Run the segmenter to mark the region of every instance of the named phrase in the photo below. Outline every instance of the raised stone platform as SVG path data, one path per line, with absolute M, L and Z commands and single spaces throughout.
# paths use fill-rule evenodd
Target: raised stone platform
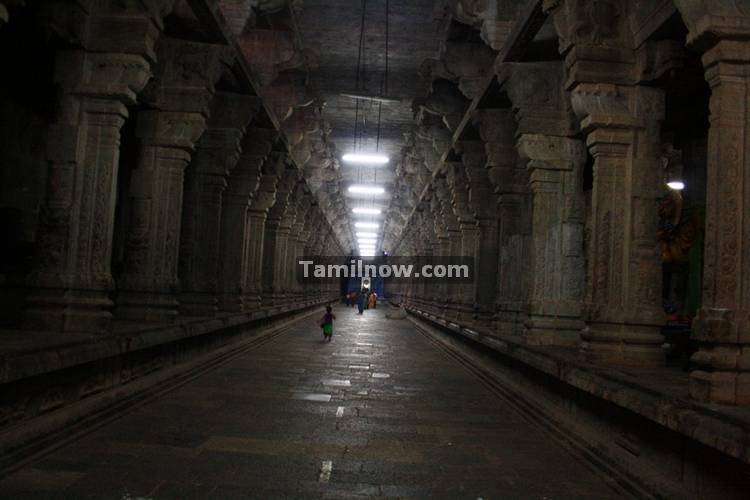
M 60 438 L 58 431 L 79 420 L 92 418 L 99 412 L 110 410 L 112 406 L 205 363 L 227 351 L 239 348 L 243 342 L 256 341 L 281 329 L 307 315 L 319 312 L 321 306 L 331 300 L 319 300 L 297 305 L 236 314 L 222 314 L 212 318 L 184 318 L 172 324 L 117 322 L 112 334 L 104 335 L 18 331 L 3 331 L 0 340 L 0 441 L 1 467 L 27 456 Z
M 577 349 L 569 348 L 525 345 L 517 338 L 490 335 L 446 320 L 426 311 L 406 306 L 412 321 L 444 342 L 486 360 L 482 367 L 535 406 L 535 412 L 554 416 L 560 422 L 567 421 L 587 450 L 647 484 L 649 490 L 662 490 L 669 496 L 687 491 L 707 497 L 718 494 L 729 484 L 750 486 L 750 408 L 698 403 L 688 398 L 689 374 L 676 368 L 668 367 L 642 369 L 634 368 L 599 367 L 579 360 Z

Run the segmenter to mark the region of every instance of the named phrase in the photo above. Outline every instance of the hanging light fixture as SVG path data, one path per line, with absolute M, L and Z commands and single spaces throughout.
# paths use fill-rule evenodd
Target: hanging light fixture
M 348 192 L 356 194 L 385 194 L 385 189 L 381 187 L 368 185 L 354 185 L 349 187 Z
M 356 235 L 359 238 L 377 238 L 377 233 L 369 232 L 357 232 Z
M 364 215 L 379 215 L 382 213 L 380 209 L 372 208 L 363 208 L 359 207 L 361 208 L 355 208 L 351 211 L 355 214 Z
M 378 165 L 387 164 L 389 161 L 389 157 L 384 155 L 372 154 L 360 154 L 350 153 L 342 156 L 342 160 L 349 163 L 358 163 L 363 164 Z
M 355 222 L 355 227 L 361 229 L 378 229 L 380 224 L 376 223 L 358 222 L 356 224 Z

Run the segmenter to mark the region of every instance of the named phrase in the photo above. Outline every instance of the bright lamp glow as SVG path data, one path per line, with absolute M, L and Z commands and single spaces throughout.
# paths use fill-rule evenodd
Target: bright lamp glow
M 356 235 L 359 238 L 377 238 L 377 233 L 369 232 L 357 232 Z
M 361 245 L 373 245 L 377 243 L 377 240 L 375 239 L 359 239 L 358 242 Z
M 672 181 L 667 183 L 668 187 L 673 190 L 680 191 L 685 189 L 685 183 L 681 181 Z
M 354 224 L 356 228 L 367 229 L 375 229 L 379 228 L 379 224 L 378 223 L 358 222 Z
M 352 163 L 373 164 L 378 165 L 387 164 L 389 161 L 389 157 L 383 155 L 365 154 L 345 154 L 342 158 L 344 162 Z
M 368 208 L 355 208 L 351 211 L 355 214 L 368 215 L 378 215 L 382 214 L 380 209 Z
M 364 185 L 354 185 L 349 187 L 349 192 L 357 194 L 385 194 L 385 189 L 381 187 Z

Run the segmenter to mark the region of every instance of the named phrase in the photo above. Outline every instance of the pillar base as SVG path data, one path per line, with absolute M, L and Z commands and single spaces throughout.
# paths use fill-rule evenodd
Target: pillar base
M 699 370 L 691 372 L 689 389 L 691 398 L 699 401 L 730 405 L 750 406 L 750 372 L 726 372 L 722 371 L 708 372 Z
M 115 311 L 115 316 L 120 319 L 136 321 L 142 321 L 168 323 L 176 321 L 179 315 L 178 310 L 179 304 L 174 295 L 169 293 L 141 292 L 122 291 L 117 294 L 117 307 Z
M 35 289 L 28 296 L 26 300 L 26 307 L 23 314 L 23 328 L 27 330 L 88 333 L 105 334 L 111 332 L 112 313 L 113 303 L 110 299 L 108 293 L 103 291 L 90 291 L 63 289 Z
M 603 323 L 591 323 L 581 331 L 582 342 L 580 352 L 580 357 L 582 361 L 599 364 L 644 367 L 662 366 L 665 362 L 665 354 L 662 348 L 664 341 L 660 327 L 656 326 Z
M 744 311 L 707 307 L 700 310 L 693 323 L 692 339 L 700 342 L 699 350 L 691 356 L 690 394 L 695 400 L 724 404 L 749 406 L 750 402 L 750 344 L 747 333 L 750 329 L 750 314 Z
M 523 323 L 522 335 L 526 344 L 531 345 L 576 347 L 580 345 L 581 339 L 581 332 L 585 329 L 585 324 L 582 320 L 575 318 L 571 318 L 540 316 L 533 316 Z
M 218 301 L 216 297 L 213 293 L 190 292 L 180 294 L 180 303 L 179 310 L 181 315 L 188 316 L 215 316 L 218 312 Z
M 228 293 L 224 294 L 220 294 L 218 298 L 218 308 L 220 311 L 232 313 L 240 313 L 248 310 L 245 303 L 245 299 L 243 295 L 234 293 Z

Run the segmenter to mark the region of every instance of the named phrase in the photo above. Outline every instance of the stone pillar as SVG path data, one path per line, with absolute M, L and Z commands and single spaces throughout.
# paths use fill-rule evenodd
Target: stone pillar
M 214 85 L 221 73 L 229 53 L 226 47 L 164 38 L 159 41 L 160 62 L 155 76 L 146 90 L 146 102 L 154 109 L 138 112 L 136 134 L 141 143 L 137 165 L 133 172 L 130 194 L 132 214 L 125 244 L 124 271 L 118 282 L 117 316 L 124 319 L 152 321 L 171 321 L 177 318 L 178 310 L 177 295 L 179 291 L 178 270 L 184 171 L 190 161 L 195 144 L 205 130 L 210 100 L 214 93 Z
M 284 260 L 290 228 L 284 225 L 286 213 L 291 195 L 296 185 L 298 178 L 298 174 L 293 168 L 286 168 L 278 184 L 274 204 L 269 210 L 265 226 L 263 256 L 262 287 L 262 301 L 264 309 L 279 305 L 283 302 L 283 276 Z
M 246 132 L 241 145 L 241 155 L 229 178 L 227 190 L 224 194 L 221 215 L 221 239 L 219 263 L 220 288 L 219 303 L 220 310 L 230 312 L 240 312 L 248 310 L 245 301 L 248 284 L 248 267 L 250 263 L 250 249 L 259 235 L 253 231 L 249 208 L 259 188 L 263 164 L 277 135 L 274 130 L 251 128 Z
M 474 112 L 472 120 L 485 144 L 487 175 L 496 195 L 496 203 L 495 212 L 498 223 L 497 282 L 497 293 L 495 299 L 495 332 L 504 335 L 521 335 L 527 314 L 528 298 L 529 239 L 528 174 L 519 163 L 515 136 L 517 127 L 512 109 L 485 109 Z
M 695 399 L 725 404 L 750 405 L 750 219 L 747 215 L 750 211 L 750 112 L 747 97 L 750 89 L 750 21 L 746 9 L 740 10 L 738 3 L 725 0 L 710 2 L 710 12 L 703 1 L 677 0 L 677 4 L 689 29 L 688 42 L 696 48 L 704 50 L 703 62 L 711 91 L 707 175 L 707 193 L 703 304 L 694 322 L 693 336 L 701 345 L 691 359 L 694 369 L 691 373 L 690 394 Z
M 435 180 L 436 197 L 440 200 L 440 212 L 441 216 L 436 225 L 441 224 L 445 231 L 445 239 L 443 243 L 443 256 L 454 257 L 461 256 L 461 234 L 459 222 L 452 208 L 451 199 L 452 196 L 446 179 L 443 175 Z M 442 306 L 444 315 L 451 317 L 455 317 L 456 305 L 460 299 L 459 294 L 462 289 L 461 285 L 454 283 L 446 282 L 444 288 L 444 302 Z
M 478 239 L 474 256 L 475 262 L 475 313 L 474 317 L 478 324 L 487 329 L 491 329 L 495 311 L 495 301 L 497 290 L 498 252 L 498 223 L 495 210 L 497 203 L 488 174 L 487 163 L 486 144 L 481 140 L 466 140 L 459 143 L 463 163 L 466 168 L 470 208 L 477 222 Z
M 262 302 L 265 235 L 266 223 L 269 209 L 275 204 L 277 185 L 285 167 L 283 155 L 269 152 L 263 164 L 258 188 L 250 206 L 248 213 L 249 223 L 247 257 L 248 262 L 246 279 L 247 287 L 244 302 L 248 310 L 257 310 L 261 308 Z
M 437 186 L 434 185 L 431 194 L 430 207 L 432 226 L 430 229 L 435 235 L 432 252 L 433 257 L 444 259 L 450 257 L 449 241 L 447 228 L 443 220 L 443 209 L 441 200 L 437 191 Z M 439 314 L 443 314 L 447 299 L 449 282 L 447 281 L 433 284 L 431 302 L 435 313 Z
M 471 210 L 469 201 L 468 182 L 464 165 L 459 162 L 446 162 L 447 181 L 450 187 L 452 196 L 451 201 L 455 216 L 458 220 L 461 234 L 461 244 L 459 257 L 476 257 L 479 234 L 477 222 Z M 476 284 L 476 279 L 474 283 L 461 285 L 457 289 L 457 301 L 457 319 L 467 324 L 473 321 L 475 308 Z
M 58 119 L 50 127 L 46 149 L 49 166 L 46 196 L 41 209 L 37 246 L 32 272 L 27 280 L 29 291 L 23 327 L 34 330 L 73 331 L 100 333 L 108 331 L 111 319 L 113 280 L 110 270 L 121 128 L 128 114 L 126 106 L 136 103 L 136 96 L 145 86 L 151 74 L 151 64 L 155 58 L 153 47 L 160 28 L 160 18 L 136 12 L 101 12 L 94 8 L 85 19 L 76 40 L 84 44 L 84 49 L 60 51 L 57 55 L 55 79 L 60 91 Z M 128 37 L 117 37 L 120 32 L 128 32 Z
M 513 112 L 518 124 L 517 131 L 519 151 L 528 171 L 531 202 L 531 238 L 529 270 L 530 276 L 527 314 L 523 333 L 525 341 L 532 344 L 578 345 L 583 328 L 582 311 L 584 273 L 583 239 L 584 201 L 582 185 L 585 156 L 584 146 L 579 140 L 570 138 L 579 132 L 567 93 L 563 89 L 563 65 L 557 62 L 533 63 L 507 64 L 499 68 L 498 75 L 513 105 Z
M 587 327 L 583 335 L 583 354 L 587 360 L 638 365 L 657 365 L 663 363 L 661 326 L 664 322 L 664 313 L 661 307 L 661 264 L 657 241 L 657 201 L 662 191 L 663 178 L 661 160 L 660 128 L 664 104 L 662 91 L 648 87 L 609 87 L 580 85 L 573 91 L 573 102 L 587 133 L 587 145 L 595 159 L 591 233 L 588 244 Z
M 215 95 L 211 104 L 211 115 L 207 129 L 199 141 L 194 159 L 188 168 L 185 181 L 185 192 L 182 213 L 182 228 L 180 244 L 179 272 L 182 291 L 180 295 L 180 312 L 187 316 L 212 316 L 218 311 L 219 266 L 220 244 L 222 240 L 223 198 L 229 176 L 237 164 L 241 150 L 240 144 L 246 128 L 259 109 L 260 102 L 257 97 L 221 92 Z M 240 262 L 243 255 L 244 235 L 244 219 L 247 202 L 245 198 L 244 207 L 230 204 L 226 207 L 232 209 L 228 217 L 235 216 L 234 238 L 228 237 L 224 241 L 227 245 L 224 261 L 231 265 L 232 255 L 239 256 Z M 249 198 L 249 191 L 241 196 Z
M 312 201 L 312 196 L 306 189 L 304 194 L 298 204 L 298 212 L 292 232 L 289 247 L 294 249 L 288 261 L 288 283 L 295 305 L 301 305 L 305 300 L 302 285 L 297 279 L 297 263 L 299 258 L 305 256 L 305 247 L 310 238 L 312 227 L 311 215 Z
M 588 266 L 584 317 L 587 324 L 583 334 L 582 357 L 588 361 L 643 366 L 663 364 L 661 328 L 665 318 L 661 298 L 661 261 L 657 236 L 658 217 L 657 200 L 663 191 L 662 149 L 660 132 L 664 114 L 664 93 L 657 88 L 639 84 L 650 77 L 642 73 L 643 64 L 637 64 L 639 57 L 647 53 L 637 51 L 630 30 L 631 13 L 637 6 L 633 3 L 602 0 L 596 15 L 591 15 L 590 4 L 583 0 L 546 0 L 545 9 L 551 13 L 560 38 L 560 50 L 565 56 L 567 79 L 565 86 L 571 93 L 571 100 L 589 149 L 595 160 L 590 235 L 587 244 Z
M 276 277 L 275 282 L 278 298 L 274 305 L 288 305 L 293 299 L 292 286 L 290 277 L 292 264 L 296 250 L 296 240 L 295 225 L 299 217 L 303 217 L 299 205 L 299 201 L 302 197 L 304 190 L 304 182 L 298 172 L 296 182 L 289 193 L 287 205 L 277 233 L 279 255 L 276 261 L 277 266 L 275 272 Z

